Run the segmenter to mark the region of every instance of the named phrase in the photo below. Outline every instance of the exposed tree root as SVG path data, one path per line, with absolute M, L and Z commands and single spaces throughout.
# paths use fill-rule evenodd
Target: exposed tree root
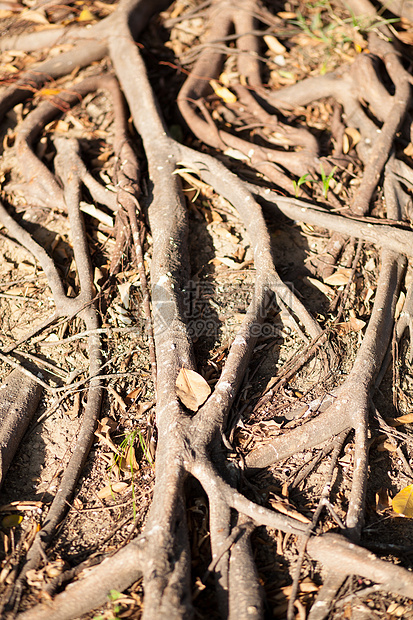
M 411 183 L 412 171 L 392 150 L 396 132 L 403 129 L 410 103 L 409 77 L 392 45 L 373 34 L 369 44 L 376 57 L 362 56 L 349 68 L 306 81 L 273 94 L 265 94 L 260 79 L 253 15 L 260 14 L 256 0 L 244 0 L 237 7 L 225 0 L 211 3 L 209 39 L 178 97 L 180 111 L 199 140 L 225 152 L 233 148 L 248 158 L 248 163 L 276 185 L 292 192 L 291 175 L 320 174 L 318 141 L 306 128 L 284 125 L 264 111 L 248 89 L 238 87 L 239 97 L 249 114 L 275 124 L 290 150 L 257 145 L 216 127 L 203 99 L 210 79 L 217 79 L 224 55 L 215 45 L 234 28 L 237 36 L 239 74 L 279 111 L 329 96 L 342 105 L 347 126 L 357 128 L 362 136 L 357 152 L 364 165 L 364 175 L 347 217 L 330 213 L 320 205 L 279 196 L 271 190 L 244 183 L 215 158 L 182 145 L 169 136 L 133 36 L 145 26 L 150 16 L 168 6 L 169 1 L 125 0 L 112 15 L 92 29 L 54 30 L 1 44 L 29 49 L 58 41 L 75 42 L 73 50 L 43 64 L 9 88 L 0 101 L 3 113 L 50 78 L 67 73 L 74 64 L 84 66 L 108 53 L 116 76 L 88 78 L 50 100 L 42 102 L 24 118 L 16 139 L 19 156 L 24 159 L 26 184 L 21 186 L 29 200 L 68 212 L 81 291 L 76 298 L 69 298 L 52 259 L 1 205 L 0 219 L 10 235 L 34 255 L 47 276 L 56 306 L 55 318 L 80 316 L 91 333 L 87 338 L 90 367 L 87 400 L 81 432 L 48 515 L 28 554 L 7 603 L 15 606 L 29 570 L 39 565 L 62 519 L 90 447 L 100 407 L 102 389 L 99 327 L 87 239 L 80 211 L 81 185 L 85 184 L 96 201 L 115 212 L 122 223 L 122 211 L 127 213 L 143 288 L 148 333 L 153 334 L 152 373 L 157 393 L 156 424 L 158 435 L 154 496 L 145 526 L 140 535 L 51 600 L 16 616 L 25 620 L 75 618 L 104 603 L 111 589 L 124 590 L 143 575 L 145 595 L 144 620 L 159 618 L 188 618 L 193 616 L 190 543 L 186 510 L 189 479 L 197 479 L 208 498 L 212 562 L 209 570 L 214 573 L 220 614 L 233 620 L 263 617 L 263 601 L 250 542 L 251 530 L 261 524 L 302 538 L 302 549 L 329 571 L 309 618 L 325 618 L 340 584 L 347 575 L 360 575 L 382 585 L 384 590 L 413 598 L 413 576 L 409 571 L 379 559 L 359 545 L 363 525 L 368 463 L 369 410 L 371 395 L 393 334 L 396 305 L 407 260 L 412 254 L 412 232 L 396 224 L 406 216 L 406 177 Z M 252 194 L 274 204 L 289 217 L 322 226 L 341 234 L 340 243 L 349 235 L 381 246 L 381 268 L 371 317 L 351 370 L 338 390 L 333 404 L 324 412 L 252 450 L 244 462 L 250 473 L 354 429 L 355 463 L 345 527 L 340 535 L 328 533 L 312 536 L 307 526 L 296 518 L 270 510 L 247 498 L 241 491 L 241 470 L 227 461 L 223 443 L 231 409 L 256 345 L 260 325 L 268 313 L 273 297 L 292 314 L 300 333 L 319 340 L 324 332 L 299 299 L 281 279 L 274 266 L 269 235 L 262 211 Z M 252 300 L 211 395 L 196 412 L 189 411 L 176 396 L 176 379 L 181 367 L 196 371 L 196 361 L 184 311 L 184 290 L 190 275 L 187 242 L 187 212 L 179 174 L 181 169 L 208 185 L 236 208 L 246 228 L 254 255 L 255 285 Z M 106 89 L 112 99 L 115 116 L 115 149 L 119 164 L 116 200 L 92 178 L 83 164 L 78 142 L 56 136 L 54 173 L 39 160 L 32 147 L 46 123 L 99 87 Z M 153 242 L 151 273 L 153 331 L 137 214 L 140 176 L 137 158 L 128 140 L 120 85 L 146 156 L 150 189 L 148 216 Z M 391 226 L 365 218 L 382 173 L 387 213 Z M 376 71 L 376 62 L 381 62 L 394 86 L 394 96 L 383 86 Z M 121 223 L 113 273 L 126 242 Z M 326 191 L 332 205 L 342 207 L 337 197 Z M 412 323 L 400 322 L 397 337 Z M 325 160 L 325 171 L 332 170 L 334 159 Z M 383 123 L 379 133 L 372 114 Z M 364 111 L 361 100 L 370 105 L 369 114 Z M 405 310 L 411 310 L 411 292 Z

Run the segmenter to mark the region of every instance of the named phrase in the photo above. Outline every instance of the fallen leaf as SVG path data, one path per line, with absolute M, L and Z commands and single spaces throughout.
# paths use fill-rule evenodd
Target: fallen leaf
M 391 508 L 391 501 L 388 492 L 388 488 L 382 487 L 375 493 L 375 511 L 382 511 L 386 509 Z
M 404 292 L 402 291 L 401 290 L 395 309 L 395 321 L 399 317 L 403 309 L 406 297 Z
M 413 33 L 412 31 L 408 32 L 401 32 L 403 31 L 397 32 L 396 30 L 394 31 L 398 39 L 402 41 L 404 44 L 409 45 L 413 45 Z
M 89 9 L 86 8 L 82 10 L 76 20 L 76 21 L 80 22 L 85 21 L 91 21 L 95 19 L 95 16 L 91 13 Z
M 129 485 L 128 483 L 124 482 L 115 482 L 115 483 L 108 485 L 104 487 L 99 491 L 98 490 L 97 496 L 101 499 L 106 499 L 112 497 L 114 493 L 120 493 L 124 491 Z
M 323 283 L 321 281 L 311 277 L 306 277 L 308 278 L 305 278 L 310 284 L 314 286 L 324 294 L 328 296 L 333 296 L 334 294 L 334 290 Z
M 119 460 L 118 464 L 120 469 L 125 472 L 126 471 L 130 471 L 134 472 L 139 469 L 139 465 L 136 458 L 135 450 L 133 446 L 128 446 L 125 454 L 122 454 L 122 456 Z
M 237 99 L 236 95 L 229 90 L 229 89 L 225 87 L 220 85 L 218 81 L 214 80 L 210 80 L 210 84 L 216 95 L 220 98 L 226 103 L 236 103 Z
M 392 507 L 395 512 L 409 518 L 413 518 L 413 483 L 404 488 L 396 494 L 392 501 Z
M 6 528 L 16 527 L 17 526 L 23 521 L 23 516 L 20 514 L 11 514 L 13 515 L 8 515 L 3 518 L 1 522 L 2 526 Z
M 343 153 L 346 154 L 355 146 L 357 145 L 361 138 L 361 134 L 356 128 L 352 127 L 346 127 L 343 137 Z
M 385 441 L 381 443 L 377 446 L 377 450 L 380 452 L 386 452 L 384 451 L 392 452 L 396 452 L 397 450 L 397 446 L 390 441 L 389 440 L 385 440 Z
M 238 150 L 233 148 L 229 148 L 224 151 L 224 155 L 228 155 L 227 156 L 240 161 L 245 161 L 249 160 L 249 157 L 245 155 L 245 154 Z
M 413 423 L 413 413 L 409 413 L 395 418 L 396 421 L 402 424 Z
M 412 157 L 413 155 L 413 144 L 410 142 L 404 150 L 405 151 L 403 151 L 406 156 Z
M 324 283 L 331 286 L 341 286 L 347 284 L 351 275 L 351 269 L 342 268 L 338 268 L 333 274 L 324 279 Z
M 309 519 L 294 509 L 292 505 L 285 501 L 278 501 L 270 498 L 269 502 L 272 507 L 279 512 L 288 516 L 290 516 L 302 523 L 310 523 Z
M 293 19 L 297 17 L 297 15 L 295 12 L 285 11 L 281 11 L 277 13 L 277 16 L 281 18 L 282 19 Z
M 20 15 L 20 19 L 26 21 L 30 21 L 35 23 L 44 24 L 50 25 L 48 20 L 45 14 L 41 10 L 37 11 L 35 10 L 31 10 L 27 9 L 29 10 L 23 11 Z
M 130 303 L 130 294 L 131 282 L 127 282 L 119 284 L 118 283 L 118 288 L 121 299 L 123 306 L 127 309 L 129 309 Z
M 286 47 L 282 44 L 279 41 L 275 36 L 269 35 L 264 35 L 263 39 L 269 50 L 275 54 L 284 54 L 286 51 Z
M 197 411 L 201 405 L 205 402 L 211 392 L 211 388 L 204 378 L 198 373 L 189 369 L 182 367 L 178 374 L 176 381 L 176 394 L 183 404 L 189 409 L 193 411 Z
M 350 316 L 349 320 L 345 322 L 339 323 L 336 326 L 338 333 L 342 334 L 346 334 L 352 332 L 357 332 L 362 330 L 366 326 L 366 322 L 353 316 Z
M 49 97 L 55 96 L 59 95 L 62 92 L 61 89 L 57 88 L 53 89 L 49 88 L 44 88 L 39 91 L 40 96 Z

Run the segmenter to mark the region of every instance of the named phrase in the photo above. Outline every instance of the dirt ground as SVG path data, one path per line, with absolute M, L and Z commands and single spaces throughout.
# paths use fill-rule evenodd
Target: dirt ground
M 138 268 L 128 249 L 115 276 L 108 278 L 114 245 L 113 213 L 87 215 L 92 199 L 87 193 L 83 197 L 88 240 L 92 257 L 102 331 L 105 384 L 101 420 L 77 489 L 41 569 L 30 571 L 22 609 L 48 596 L 45 591 L 62 572 L 83 563 L 85 568 L 123 546 L 142 529 L 151 502 L 156 454 L 155 400 Z M 350 240 L 337 263 L 334 277 L 322 279 L 313 266 L 314 257 L 322 256 L 331 233 L 324 229 L 268 214 L 275 266 L 280 274 L 323 328 L 327 328 L 337 362 L 329 367 L 322 349 L 283 382 L 284 363 L 299 356 L 303 345 L 290 315 L 274 304 L 265 321 L 247 374 L 234 406 L 228 437 L 228 457 L 238 460 L 263 441 L 299 424 L 333 394 L 351 367 L 372 308 L 380 265 L 379 249 L 364 243 L 356 272 L 350 279 L 355 244 Z M 44 275 L 34 258 L 1 228 L 0 233 L 0 289 L 1 351 L 22 340 L 12 360 L 25 366 L 35 365 L 48 385 L 0 490 L 1 588 L 4 594 L 46 513 L 78 434 L 88 366 L 83 323 L 77 318 L 54 323 L 31 336 L 33 328 L 53 316 L 53 300 Z M 245 229 L 235 209 L 220 196 L 199 192 L 184 180 L 190 228 L 191 274 L 186 293 L 187 315 L 201 373 L 212 386 L 251 301 L 255 279 L 252 250 Z M 283 23 L 277 34 L 279 50 L 263 49 L 267 86 L 274 89 L 331 71 L 352 60 L 367 47 L 367 34 L 354 26 L 341 7 L 334 2 L 266 2 Z M 412 569 L 413 547 L 413 519 L 392 512 L 391 497 L 412 482 L 413 424 L 389 425 L 387 435 L 375 420 L 370 437 L 370 467 L 363 544 L 383 558 Z M 178 0 L 159 19 L 155 19 L 142 38 L 143 52 L 154 88 L 169 104 L 162 109 L 170 132 L 189 145 L 208 151 L 191 135 L 174 105 L 184 76 L 176 70 L 176 63 L 190 71 L 194 51 L 204 35 L 205 22 L 196 0 Z M 69 225 L 63 211 L 40 205 L 21 175 L 14 141 L 16 128 L 36 102 L 35 98 L 13 108 L 2 128 L 3 154 L 0 164 L 2 191 L 25 227 L 51 255 L 73 297 L 78 288 Z M 113 110 L 103 91 L 87 96 L 60 119 L 49 124 L 37 145 L 37 152 L 50 162 L 54 153 L 53 137 L 57 134 L 79 138 L 88 168 L 109 190 L 114 187 Z M 299 474 L 314 457 L 322 454 L 323 445 L 271 466 L 244 482 L 246 494 L 268 507 L 284 504 L 305 521 L 311 520 L 324 486 L 330 461 L 325 457 L 300 480 Z M 296 538 L 261 526 L 252 538 L 268 618 L 285 618 L 298 551 Z M 193 595 L 198 618 L 218 618 L 211 577 L 204 578 L 211 558 L 208 543 L 208 507 L 202 488 L 194 483 L 187 517 L 192 538 Z M 412 601 L 382 593 L 370 583 L 355 577 L 346 581 L 329 618 L 413 618 Z M 28 19 L 1 2 L 1 36 L 50 24 L 102 19 L 115 5 L 98 0 L 57 5 L 35 11 Z M 412 362 L 408 342 L 402 342 L 374 398 L 374 405 L 386 421 L 411 413 L 413 400 Z M 353 433 L 348 434 L 330 490 L 331 511 L 325 511 L 319 525 L 321 531 L 336 530 L 345 518 L 354 460 Z M 83 619 L 140 618 L 143 604 L 142 581 Z M 318 136 L 326 152 L 331 146 L 332 102 L 326 99 L 300 109 L 300 120 Z M 297 616 L 304 619 L 324 576 L 317 564 L 306 558 L 302 566 Z M 1 77 L 5 84 L 18 72 L 49 54 L 46 50 L 32 53 L 5 51 L 0 56 Z M 342 200 L 349 182 L 348 171 L 336 169 L 330 189 Z M 257 176 L 240 161 L 213 152 L 244 179 L 255 181 Z M 230 122 L 220 98 L 212 95 L 208 103 L 216 121 Z M 152 253 L 151 233 L 146 227 L 144 243 L 145 270 L 149 275 Z M 13 368 L 4 354 L 0 361 L 0 380 L 5 380 Z M 350 145 L 353 179 L 357 179 L 361 165 Z M 222 74 L 230 77 L 236 70 L 234 55 L 229 57 Z M 315 200 L 323 196 L 320 182 L 306 185 Z M 342 322 L 332 327 L 346 287 Z M 379 216 L 383 205 L 379 187 L 372 214 Z M 107 60 L 80 71 L 85 76 L 95 74 Z M 269 399 L 264 398 L 270 381 L 276 388 Z M 412 24 L 403 24 L 403 31 L 411 33 Z M 142 153 L 140 141 L 135 137 L 137 152 Z

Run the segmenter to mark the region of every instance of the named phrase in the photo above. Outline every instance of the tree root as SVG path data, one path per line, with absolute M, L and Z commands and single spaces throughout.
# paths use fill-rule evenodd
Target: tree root
M 52 259 L 0 205 L 0 219 L 10 234 L 35 256 L 49 279 L 58 317 L 80 316 L 91 333 L 88 338 L 90 368 L 88 396 L 81 433 L 49 513 L 29 552 L 9 600 L 18 597 L 29 569 L 37 567 L 62 518 L 90 446 L 101 402 L 101 347 L 87 239 L 79 208 L 82 182 L 98 202 L 128 215 L 144 296 L 148 333 L 152 328 L 138 219 L 139 172 L 137 158 L 128 141 L 122 99 L 117 86 L 118 79 L 146 155 L 150 188 L 148 216 L 153 242 L 151 269 L 153 331 L 152 372 L 157 391 L 156 424 L 158 435 L 154 496 L 145 526 L 141 534 L 53 599 L 16 616 L 25 620 L 75 618 L 104 603 L 111 589 L 123 590 L 143 575 L 145 595 L 143 619 L 192 617 L 190 540 L 186 517 L 187 481 L 192 477 L 200 483 L 208 499 L 212 563 L 221 616 L 240 619 L 262 618 L 263 604 L 250 541 L 252 528 L 263 525 L 300 537 L 311 558 L 323 564 L 330 573 L 309 617 L 320 619 L 345 576 L 356 574 L 381 584 L 389 592 L 413 597 L 413 577 L 407 570 L 380 560 L 359 545 L 363 524 L 368 462 L 368 415 L 371 394 L 393 333 L 395 308 L 408 255 L 412 257 L 412 232 L 399 226 L 365 221 L 380 175 L 410 174 L 391 150 L 396 132 L 402 128 L 410 102 L 410 90 L 404 69 L 390 44 L 372 36 L 369 43 L 382 60 L 396 89 L 392 97 L 377 78 L 373 60 L 364 56 L 351 68 L 309 80 L 265 98 L 280 111 L 331 95 L 343 106 L 347 126 L 359 128 L 362 139 L 357 149 L 366 173 L 353 201 L 350 216 L 335 215 L 318 205 L 279 196 L 266 188 L 248 185 L 208 154 L 195 151 L 173 140 L 168 134 L 133 35 L 157 12 L 170 3 L 127 0 L 106 20 L 89 30 L 70 30 L 58 35 L 66 41 L 88 38 L 60 57 L 46 62 L 7 91 L 0 102 L 2 112 L 44 83 L 46 75 L 61 76 L 84 48 L 84 64 L 108 52 L 116 77 L 90 77 L 49 101 L 43 101 L 26 118 L 17 136 L 17 150 L 27 163 L 25 192 L 41 203 L 68 211 L 81 290 L 75 299 L 68 297 Z M 223 447 L 230 411 L 242 382 L 273 296 L 290 310 L 302 333 L 319 340 L 323 331 L 299 299 L 280 278 L 274 266 L 269 233 L 254 194 L 273 204 L 293 219 L 309 222 L 382 246 L 381 269 L 371 318 L 351 371 L 338 390 L 333 404 L 314 418 L 252 450 L 245 460 L 248 474 L 353 429 L 355 434 L 355 466 L 345 527 L 341 535 L 328 533 L 310 537 L 308 527 L 296 518 L 268 509 L 247 498 L 240 490 L 241 470 L 228 464 Z M 187 243 L 188 219 L 179 173 L 183 166 L 235 206 L 246 228 L 253 251 L 256 274 L 253 298 L 211 395 L 196 412 L 189 411 L 177 397 L 175 384 L 180 368 L 196 370 L 195 355 L 184 312 L 183 292 L 190 275 Z M 319 170 L 318 142 L 306 128 L 285 126 L 265 112 L 247 89 L 238 87 L 238 94 L 252 115 L 274 123 L 294 150 L 283 151 L 253 144 L 215 126 L 203 100 L 208 80 L 217 78 L 223 58 L 215 43 L 236 28 L 239 72 L 263 96 L 252 15 L 258 10 L 255 0 L 244 0 L 236 10 L 227 0 L 212 3 L 209 39 L 178 97 L 181 112 L 198 139 L 220 150 L 235 149 L 248 157 L 249 163 L 279 187 L 292 191 L 292 182 L 286 171 L 298 176 Z M 55 174 L 45 167 L 31 149 L 43 126 L 90 91 L 102 87 L 110 91 L 115 111 L 115 149 L 119 160 L 117 202 L 86 172 L 77 143 L 56 136 Z M 385 189 L 388 218 L 396 223 L 402 218 L 402 181 L 398 196 Z M 367 75 L 370 81 L 363 96 L 383 123 L 381 134 L 361 105 L 360 78 Z M 44 40 L 37 34 L 19 43 L 24 47 L 42 45 Z M 118 238 L 117 258 L 121 255 L 125 237 Z

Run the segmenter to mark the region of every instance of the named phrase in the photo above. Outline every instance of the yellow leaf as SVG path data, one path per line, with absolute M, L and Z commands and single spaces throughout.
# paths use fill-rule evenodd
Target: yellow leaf
M 22 522 L 23 518 L 24 517 L 20 514 L 11 514 L 13 515 L 8 515 L 3 518 L 1 522 L 2 526 L 6 528 L 16 527 L 18 525 Z
M 82 21 L 91 21 L 95 19 L 93 14 L 91 13 L 89 9 L 86 8 L 82 10 L 76 20 L 77 21 L 81 22 Z
M 237 101 L 237 97 L 227 88 L 221 85 L 215 80 L 210 80 L 210 84 L 216 95 L 222 99 L 226 103 L 234 103 Z
M 202 404 L 206 401 L 211 391 L 210 387 L 204 378 L 196 372 L 186 368 L 181 368 L 176 379 L 176 394 L 183 404 L 189 409 L 196 412 Z
M 43 96 L 55 96 L 61 93 L 61 89 L 55 89 L 45 88 L 40 90 L 40 95 Z
M 406 487 L 400 491 L 395 496 L 392 501 L 392 507 L 395 512 L 409 518 L 413 518 L 413 484 Z

